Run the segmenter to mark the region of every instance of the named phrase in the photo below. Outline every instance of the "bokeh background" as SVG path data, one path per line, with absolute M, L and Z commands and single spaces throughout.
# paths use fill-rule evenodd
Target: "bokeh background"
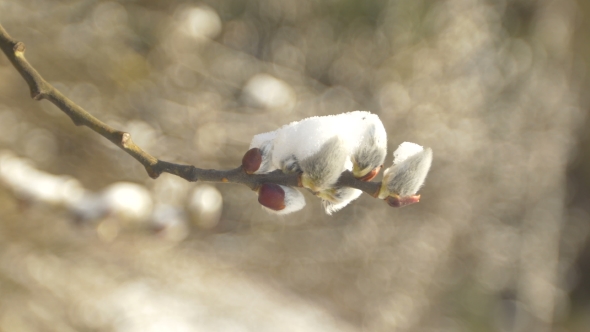
M 588 124 L 587 68 L 590 58 L 590 2 L 583 0 L 387 0 L 232 0 L 196 1 L 0 0 L 0 22 L 13 37 L 27 44 L 27 58 L 49 82 L 91 113 L 116 128 L 130 132 L 137 144 L 159 159 L 225 170 L 238 166 L 252 136 L 309 116 L 369 109 L 380 116 L 388 133 L 389 155 L 403 140 L 433 147 L 434 161 L 419 204 L 396 210 L 366 195 L 332 216 L 325 215 L 318 200 L 307 192 L 305 210 L 283 217 L 267 214 L 257 203 L 255 194 L 242 185 L 189 183 L 168 174 L 152 181 L 139 163 L 87 128 L 77 127 L 51 103 L 31 101 L 26 84 L 4 56 L 0 56 L 0 331 L 588 331 L 590 327 L 590 152 Z

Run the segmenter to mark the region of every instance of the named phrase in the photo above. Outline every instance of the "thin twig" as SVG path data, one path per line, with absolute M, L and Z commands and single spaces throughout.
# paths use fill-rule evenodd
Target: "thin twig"
M 132 141 L 130 134 L 112 128 L 92 115 L 65 96 L 58 90 L 46 81 L 41 76 L 26 59 L 24 55 L 25 49 L 24 43 L 17 41 L 10 36 L 0 23 L 0 47 L 10 61 L 27 83 L 30 89 L 31 97 L 36 100 L 47 99 L 69 116 L 76 126 L 85 126 L 106 138 L 141 163 L 145 168 L 149 176 L 154 179 L 158 177 L 164 172 L 176 175 L 190 181 L 200 181 L 244 184 L 254 190 L 264 183 L 272 183 L 294 187 L 301 186 L 297 174 L 285 174 L 279 170 L 266 174 L 248 174 L 240 167 L 230 170 L 221 170 L 201 169 L 191 165 L 176 164 L 160 160 L 151 155 L 143 150 Z M 337 185 L 359 189 L 375 198 L 380 187 L 380 183 L 360 181 L 353 176 L 351 172 L 345 171 L 340 178 Z

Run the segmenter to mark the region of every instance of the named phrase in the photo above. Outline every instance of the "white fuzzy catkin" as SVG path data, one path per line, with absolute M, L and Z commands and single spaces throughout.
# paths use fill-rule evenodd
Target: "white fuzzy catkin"
M 334 137 L 340 137 L 337 116 L 326 116 L 324 117 L 315 117 L 307 118 L 297 122 L 293 122 L 280 128 L 274 141 L 273 162 L 277 167 L 285 165 L 286 161 L 290 159 L 294 156 L 297 160 L 303 160 L 316 154 L 323 147 L 326 142 Z
M 417 144 L 409 142 L 403 142 L 394 153 L 394 164 L 389 168 L 384 171 L 383 185 L 378 198 L 385 198 L 391 194 L 395 194 L 404 197 L 416 194 L 424 182 L 430 168 L 432 160 L 432 150 L 429 148 L 424 149 L 423 147 Z
M 270 209 L 266 207 L 262 206 L 265 210 L 273 214 L 284 215 L 292 213 L 301 210 L 306 204 L 305 199 L 302 193 L 298 190 L 294 188 L 280 185 L 283 190 L 285 194 L 284 200 L 285 208 L 278 211 Z
M 301 179 L 303 186 L 315 192 L 332 188 L 344 170 L 349 169 L 350 162 L 348 152 L 344 143 L 339 137 L 335 136 L 327 141 L 318 152 L 313 155 L 299 161 L 300 168 L 303 173 Z
M 317 154 L 332 137 L 338 137 L 341 141 L 342 148 L 347 151 L 355 164 L 355 169 L 363 173 L 359 177 L 364 175 L 374 168 L 382 164 L 386 155 L 386 149 L 387 139 L 385 129 L 378 116 L 365 111 L 356 111 L 342 114 L 308 118 L 286 125 L 275 131 L 259 134 L 253 137 L 250 148 L 260 148 L 264 157 L 261 167 L 257 173 L 263 173 L 277 169 L 282 169 L 288 171 L 300 171 L 298 167 L 300 161 Z M 266 163 L 268 155 L 272 155 L 273 165 L 267 167 Z M 352 165 L 347 157 L 345 169 L 352 169 Z M 323 152 L 332 152 L 329 148 Z
M 402 142 L 398 147 L 393 154 L 394 158 L 393 163 L 395 164 L 399 164 L 406 160 L 409 157 L 419 153 L 423 151 L 424 149 L 422 146 L 415 143 L 409 142 Z
M 328 215 L 329 215 L 340 210 L 359 197 L 362 193 L 362 191 L 357 189 L 345 187 L 336 188 L 330 189 L 320 195 L 322 198 L 322 205 Z
M 356 112 L 346 113 L 356 125 L 354 127 L 356 132 L 347 135 L 351 141 L 352 146 L 351 157 L 353 165 L 353 173 L 357 178 L 361 178 L 377 167 L 383 164 L 387 153 L 387 137 L 385 129 L 378 116 L 369 112 L 357 111 Z
M 323 205 L 328 215 L 339 210 L 361 195 L 361 191 L 350 188 L 333 188 L 343 171 L 350 170 L 358 178 L 363 177 L 375 168 L 382 165 L 387 153 L 387 136 L 384 126 L 377 115 L 364 111 L 356 111 L 342 114 L 308 118 L 283 126 L 275 131 L 257 135 L 253 137 L 250 148 L 259 148 L 262 153 L 262 162 L 257 174 L 265 173 L 278 169 L 286 173 L 302 172 L 302 185 L 311 190 L 324 201 Z
M 274 140 L 277 134 L 277 131 L 270 132 L 264 133 L 253 136 L 249 149 L 256 148 L 260 149 L 262 157 L 261 165 L 257 171 L 255 171 L 255 174 L 262 174 L 270 172 L 277 169 L 272 162 L 272 155 Z
M 345 169 L 350 150 L 346 140 L 342 139 L 341 132 L 346 131 L 342 126 L 337 116 L 328 116 L 324 117 L 313 117 L 289 124 L 279 129 L 274 141 L 274 146 L 272 154 L 272 161 L 274 166 L 286 172 L 303 172 L 302 179 L 305 186 L 315 191 L 328 188 L 334 184 Z
M 310 186 L 315 190 L 323 190 L 332 186 L 344 170 L 353 170 L 356 177 L 362 177 L 376 167 L 382 164 L 386 155 L 386 145 L 387 141 L 385 130 L 377 115 L 362 111 L 356 111 L 337 115 L 307 118 L 298 122 L 294 122 L 279 129 L 274 141 L 272 156 L 274 166 L 287 172 L 302 171 L 310 180 Z

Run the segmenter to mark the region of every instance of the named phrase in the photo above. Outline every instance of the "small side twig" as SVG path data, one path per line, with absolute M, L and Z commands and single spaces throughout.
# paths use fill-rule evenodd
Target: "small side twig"
M 252 189 L 259 188 L 261 184 L 270 183 L 295 187 L 300 186 L 297 174 L 285 174 L 279 170 L 266 174 L 248 174 L 240 167 L 229 170 L 221 170 L 201 169 L 191 165 L 177 164 L 160 160 L 151 155 L 143 150 L 133 142 L 129 133 L 117 130 L 109 126 L 92 115 L 65 96 L 58 90 L 45 80 L 25 58 L 25 44 L 12 38 L 0 24 L 0 47 L 4 53 L 29 86 L 32 99 L 38 100 L 46 99 L 52 103 L 69 116 L 76 126 L 86 126 L 110 141 L 141 163 L 151 178 L 157 178 L 164 172 L 176 175 L 189 181 L 200 181 L 244 184 Z M 337 185 L 359 189 L 375 198 L 382 184 L 375 182 L 365 182 L 354 178 L 351 172 L 347 171 L 342 174 Z

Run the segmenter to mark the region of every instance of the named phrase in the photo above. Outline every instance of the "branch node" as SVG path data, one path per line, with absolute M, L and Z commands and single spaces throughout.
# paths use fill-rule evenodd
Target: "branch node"
M 190 167 L 190 172 L 189 170 L 190 177 L 189 181 L 194 182 L 195 182 L 199 181 L 198 176 L 198 168 L 192 165 Z
M 148 174 L 149 177 L 153 179 L 157 179 L 161 174 L 162 173 L 161 171 L 157 171 L 151 166 L 146 166 L 145 168 Z
M 129 133 L 123 133 L 121 141 L 123 145 L 126 145 L 130 139 L 130 137 L 131 137 Z
M 25 49 L 26 48 L 24 43 L 22 42 L 17 42 L 13 47 L 13 51 L 16 52 L 24 53 Z
M 130 141 L 131 140 L 131 136 L 129 133 L 125 132 L 117 131 L 115 134 L 120 145 L 126 148 L 128 147 L 127 145 Z
M 43 92 L 37 87 L 34 88 L 36 89 L 31 89 L 31 95 L 32 99 L 36 100 L 37 101 L 42 100 L 45 96 Z

